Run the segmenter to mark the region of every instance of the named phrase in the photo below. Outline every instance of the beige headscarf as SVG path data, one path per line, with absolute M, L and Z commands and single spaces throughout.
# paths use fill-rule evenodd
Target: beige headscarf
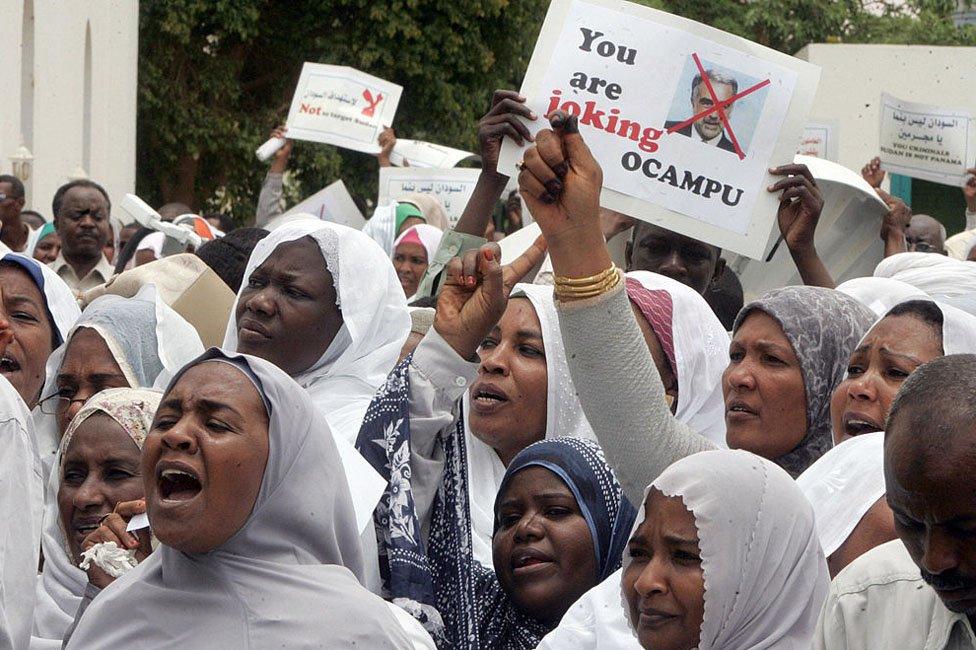
M 426 224 L 436 227 L 445 232 L 451 228 L 447 214 L 443 206 L 436 197 L 428 194 L 410 193 L 397 198 L 399 203 L 410 203 L 417 206 L 423 214 Z

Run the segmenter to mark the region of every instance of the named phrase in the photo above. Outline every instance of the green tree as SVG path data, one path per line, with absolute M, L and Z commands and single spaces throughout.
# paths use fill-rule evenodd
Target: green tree
M 283 121 L 304 60 L 351 66 L 402 85 L 404 90 L 394 127 L 405 137 L 435 140 L 444 144 L 469 149 L 475 146 L 474 123 L 486 109 L 493 88 L 518 86 L 546 7 L 542 0 L 390 0 L 384 3 L 367 0 L 155 0 L 141 3 L 139 104 L 138 109 L 138 192 L 153 203 L 181 200 L 198 209 L 221 208 L 243 221 L 251 217 L 264 170 L 252 153 L 275 124 Z M 375 197 L 376 163 L 370 156 L 311 143 L 296 143 L 292 164 L 295 194 L 308 194 L 340 177 L 360 196 Z
M 180 200 L 198 209 L 222 209 L 244 223 L 252 215 L 264 169 L 252 153 L 274 125 L 283 121 L 303 61 L 348 65 L 403 85 L 404 91 L 394 126 L 402 137 L 425 139 L 472 151 L 476 145 L 474 123 L 482 115 L 495 88 L 518 88 L 548 4 L 545 0 L 154 0 L 141 2 L 138 120 L 138 192 L 152 203 Z M 906 0 L 898 4 L 874 3 L 868 12 L 861 0 L 640 0 L 649 5 L 717 27 L 790 54 L 811 42 L 898 43 L 976 46 L 976 27 L 956 27 L 952 20 L 957 0 Z M 298 199 L 341 177 L 354 193 L 368 199 L 376 193 L 376 163 L 372 157 L 323 145 L 298 142 L 291 161 L 290 199 Z

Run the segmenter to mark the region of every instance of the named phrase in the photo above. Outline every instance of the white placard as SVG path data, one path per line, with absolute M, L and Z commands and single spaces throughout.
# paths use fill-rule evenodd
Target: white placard
M 837 162 L 839 147 L 838 135 L 839 131 L 839 122 L 834 120 L 809 121 L 805 126 L 795 154 L 809 156 Z
M 349 67 L 305 62 L 287 118 L 288 138 L 314 141 L 372 154 L 380 153 L 378 138 L 384 127 L 392 124 L 402 90 L 400 86 Z
M 456 225 L 473 191 L 480 173 L 480 169 L 430 169 L 407 167 L 400 168 L 386 167 L 380 169 L 380 176 L 378 205 L 387 205 L 391 202 L 411 193 L 430 194 L 435 196 L 439 199 L 448 215 L 451 227 Z
M 432 168 L 453 168 L 464 159 L 475 155 L 469 152 L 418 140 L 398 139 L 389 160 L 395 166 L 404 166 L 404 159 L 411 167 Z
M 880 157 L 883 169 L 890 172 L 939 183 L 961 187 L 966 181 L 966 168 L 972 166 L 976 152 L 976 132 L 971 111 L 961 109 L 946 108 L 904 101 L 883 93 L 881 100 L 880 135 Z
M 768 246 L 778 203 L 765 189 L 771 183 L 767 168 L 791 161 L 819 80 L 818 67 L 690 20 L 631 3 L 608 0 L 552 0 L 521 90 L 536 114 L 545 115 L 558 108 L 580 115 L 580 131 L 605 172 L 601 205 L 751 257 L 761 257 Z M 514 174 L 522 154 L 514 143 L 506 138 L 498 168 L 501 173 Z M 528 125 L 534 131 L 548 125 L 541 119 Z M 695 82 L 696 75 L 705 76 L 707 83 Z M 718 83 L 715 78 L 724 76 L 730 83 Z
M 348 226 L 357 229 L 361 229 L 365 223 L 365 219 L 347 189 L 342 180 L 338 180 L 288 210 L 283 216 L 288 216 L 299 213 L 310 213 L 323 220 Z

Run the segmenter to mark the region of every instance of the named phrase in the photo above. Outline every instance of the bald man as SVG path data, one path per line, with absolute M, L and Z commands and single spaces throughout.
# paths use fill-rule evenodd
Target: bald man
M 904 231 L 908 252 L 923 252 L 947 255 L 945 244 L 947 233 L 945 226 L 933 217 L 923 214 L 912 215 L 908 229 Z
M 976 355 L 953 355 L 939 358 L 919 368 L 905 381 L 891 407 L 886 427 L 884 465 L 887 501 L 892 510 L 898 539 L 870 550 L 841 572 L 831 585 L 814 640 L 814 648 L 860 650 L 898 648 L 976 650 L 973 622 L 976 618 L 976 471 Z

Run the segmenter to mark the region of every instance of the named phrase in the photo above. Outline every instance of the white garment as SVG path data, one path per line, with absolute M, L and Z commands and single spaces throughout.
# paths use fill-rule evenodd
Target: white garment
M 547 374 L 547 398 L 546 437 L 577 437 L 597 440 L 580 406 L 569 370 L 554 303 L 552 286 L 519 283 L 515 286 L 511 294 L 513 298 L 523 296 L 530 301 L 539 320 L 542 334 Z M 475 559 L 488 567 L 493 566 L 491 546 L 494 527 L 494 507 L 495 499 L 506 470 L 494 449 L 474 436 L 467 418 L 470 408 L 470 393 L 466 392 L 463 399 L 468 467 L 468 485 L 472 531 L 472 542 Z
M 364 531 L 364 546 L 368 559 L 368 583 L 371 588 L 379 586 L 378 566 L 370 550 L 375 543 L 375 535 L 368 523 L 387 483 L 353 447 L 369 403 L 396 364 L 401 349 L 409 334 L 411 322 L 402 288 L 388 255 L 377 245 L 361 232 L 345 226 L 320 220 L 310 215 L 283 224 L 258 243 L 248 261 L 244 274 L 245 282 L 231 310 L 234 315 L 248 277 L 282 244 L 309 236 L 319 245 L 326 267 L 332 276 L 344 323 L 333 342 L 316 363 L 292 378 L 310 395 L 335 437 L 354 503 L 359 530 Z M 236 352 L 238 344 L 236 317 L 228 323 L 223 344 L 224 349 Z
M 976 316 L 976 264 L 933 253 L 906 252 L 893 255 L 883 260 L 875 269 L 874 276 L 900 280 L 919 289 L 934 299 L 950 304 Z
M 41 543 L 45 560 L 42 572 L 37 578 L 35 586 L 36 598 L 30 644 L 31 650 L 56 650 L 61 648 L 63 638 L 76 617 L 88 584 L 88 574 L 73 563 L 65 532 L 62 526 L 57 498 L 63 473 L 62 460 L 75 430 L 88 417 L 100 412 L 116 419 L 141 451 L 161 396 L 158 391 L 128 388 L 113 388 L 98 393 L 89 400 L 73 419 L 60 443 L 54 466 L 47 480 L 44 528 Z M 113 405 L 138 403 L 137 407 L 126 410 L 124 420 L 119 418 Z
M 901 281 L 888 278 L 872 277 L 861 277 L 849 280 L 836 287 L 836 290 L 853 298 L 873 311 L 879 318 L 884 316 L 891 308 L 902 302 L 915 299 L 924 299 L 929 298 L 927 294 L 911 285 Z
M 31 257 L 17 253 L 10 253 L 16 263 L 23 265 L 28 265 L 40 272 L 44 282 L 43 292 L 46 304 L 62 341 L 66 338 L 70 329 L 81 314 L 76 297 L 71 289 L 50 267 L 35 260 Z
M 350 493 L 343 481 L 322 480 L 342 471 L 334 440 L 311 400 L 286 374 L 265 360 L 213 349 L 189 367 L 208 362 L 230 363 L 254 382 L 268 407 L 269 451 L 261 486 L 249 518 L 229 540 L 205 554 L 187 554 L 162 544 L 141 564 L 101 592 L 85 612 L 67 647 L 71 648 L 172 647 L 193 648 L 268 648 L 276 646 L 306 647 L 415 648 L 385 602 L 359 586 L 363 562 Z
M 719 448 L 726 448 L 725 404 L 722 389 L 722 375 L 728 365 L 730 338 L 711 308 L 700 294 L 689 287 L 668 277 L 645 271 L 634 271 L 626 274 L 628 278 L 634 278 L 649 290 L 664 290 L 671 296 L 673 309 L 672 328 L 678 385 L 678 399 L 675 418 L 707 438 Z
M 836 576 L 830 587 L 811 647 L 817 650 L 889 650 L 893 649 L 920 650 L 976 650 L 976 638 L 965 614 L 955 614 L 947 609 L 934 590 L 923 581 L 918 569 L 900 540 L 896 539 L 873 549 L 858 558 Z
M 33 431 L 32 419 L 26 405 L 6 378 L 0 376 L 0 506 L 7 519 L 0 533 L 0 648 L 11 648 L 18 650 L 28 647 L 34 606 L 34 584 L 38 559 L 38 541 L 40 537 L 43 500 L 42 473 Z
M 374 240 L 389 257 L 393 255 L 393 244 L 396 237 L 396 213 L 397 203 L 392 201 L 390 205 L 377 206 L 372 216 L 362 228 L 362 232 Z
M 674 463 L 650 485 L 669 497 L 679 496 L 696 521 L 705 589 L 704 610 L 698 650 L 806 650 L 810 645 L 816 620 L 828 591 L 829 580 L 826 562 L 818 542 L 813 509 L 788 473 L 772 462 L 742 450 L 719 450 L 697 453 Z M 629 553 L 624 554 L 624 572 L 630 563 Z M 639 527 L 647 513 L 645 508 L 634 528 Z
M 537 650 L 561 650 L 568 648 L 583 650 L 641 650 L 641 646 L 628 621 L 627 616 L 621 601 L 621 585 L 623 569 L 619 569 L 602 582 L 588 591 L 567 610 L 558 627 L 544 637 Z
M 152 251 L 156 259 L 163 259 L 162 251 L 166 236 L 162 231 L 156 231 L 146 235 L 137 245 L 136 252 L 144 250 Z
M 976 238 L 976 213 L 970 213 L 967 211 L 966 215 L 967 225 L 967 229 L 948 238 L 945 243 L 945 249 L 950 257 L 959 260 L 966 260 Z
M 884 444 L 884 432 L 874 432 L 849 439 L 834 447 L 821 457 L 797 478 L 796 482 L 813 507 L 821 546 L 825 555 L 829 557 L 844 543 L 867 512 L 886 492 L 883 472 Z

